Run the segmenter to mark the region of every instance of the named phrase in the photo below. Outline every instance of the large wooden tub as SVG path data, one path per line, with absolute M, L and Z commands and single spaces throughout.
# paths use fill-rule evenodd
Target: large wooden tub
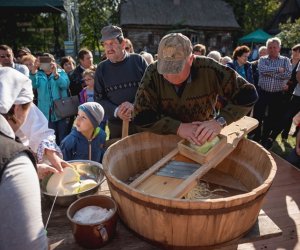
M 124 183 L 128 178 L 146 170 L 169 152 L 176 147 L 180 138 L 173 135 L 163 136 L 150 133 L 140 133 L 125 138 L 110 146 L 105 154 L 103 161 L 104 169 L 112 196 L 118 205 L 118 211 L 121 219 L 127 226 L 143 238 L 162 246 L 172 249 L 213 249 L 238 239 L 248 232 L 255 223 L 262 205 L 263 199 L 271 184 L 276 172 L 276 164 L 269 152 L 265 150 L 259 145 L 246 139 L 242 139 L 235 150 L 215 168 L 224 173 L 229 174 L 234 178 L 239 180 L 249 191 L 245 193 L 224 198 L 202 200 L 172 199 L 144 193 Z

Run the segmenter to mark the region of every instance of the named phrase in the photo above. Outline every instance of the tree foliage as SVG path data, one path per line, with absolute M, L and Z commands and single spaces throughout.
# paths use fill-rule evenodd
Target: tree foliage
M 22 46 L 26 46 L 30 48 L 34 53 L 39 52 L 48 52 L 53 53 L 59 55 L 63 47 L 63 42 L 65 39 L 66 29 L 65 20 L 60 13 L 40 13 L 30 12 L 26 13 L 18 12 L 10 13 L 12 12 L 2 13 L 0 21 L 0 33 L 3 34 L 0 38 L 0 43 L 10 45 L 15 51 Z
M 268 24 L 278 9 L 280 5 L 280 0 L 255 0 L 251 1 L 247 0 L 226 0 L 226 2 L 230 4 L 233 8 L 237 21 L 241 27 L 243 34 L 247 34 L 259 28 L 264 28 L 266 24 Z
M 298 19 L 296 19 L 295 22 L 291 22 L 291 19 L 288 19 L 286 23 L 281 23 L 279 26 L 279 27 L 281 31 L 277 36 L 278 37 L 281 39 L 282 45 L 282 46 L 286 48 L 290 48 L 299 43 L 300 41 L 300 18 Z
M 116 24 L 115 13 L 116 13 L 119 2 L 118 0 L 83 0 L 85 1 L 80 1 L 79 8 L 80 27 L 81 39 L 81 44 L 80 42 L 81 47 L 87 47 L 92 50 L 95 51 L 95 50 L 100 51 L 100 44 L 99 42 L 101 34 L 100 33 L 102 27 L 111 23 Z

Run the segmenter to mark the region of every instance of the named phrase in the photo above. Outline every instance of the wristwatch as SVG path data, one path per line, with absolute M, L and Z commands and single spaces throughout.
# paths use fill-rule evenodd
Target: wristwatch
M 217 116 L 215 119 L 223 129 L 227 124 L 226 119 L 225 121 L 224 117 L 220 116 Z

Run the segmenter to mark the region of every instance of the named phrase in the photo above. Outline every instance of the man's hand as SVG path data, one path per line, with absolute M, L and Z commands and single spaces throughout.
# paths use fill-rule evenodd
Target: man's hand
M 134 107 L 132 103 L 128 102 L 125 102 L 120 105 L 119 105 L 117 113 L 117 115 L 120 119 L 128 121 L 131 121 L 133 111 Z
M 195 136 L 195 132 L 197 128 L 197 125 L 190 123 L 181 123 L 177 131 L 177 136 L 178 134 L 181 138 L 185 139 L 194 144 L 199 144 L 196 137 Z
M 222 128 L 220 124 L 214 119 L 211 120 L 202 122 L 194 122 L 191 124 L 196 125 L 197 125 L 197 129 L 195 130 L 194 135 L 196 139 L 197 143 L 194 144 L 200 145 L 204 144 L 206 141 L 210 141 L 217 136 L 220 132 Z

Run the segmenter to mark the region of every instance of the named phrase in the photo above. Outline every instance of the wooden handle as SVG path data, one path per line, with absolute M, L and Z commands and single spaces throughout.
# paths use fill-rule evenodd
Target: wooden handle
M 129 121 L 127 121 L 123 120 L 122 129 L 122 138 L 124 138 L 128 136 L 129 125 Z

